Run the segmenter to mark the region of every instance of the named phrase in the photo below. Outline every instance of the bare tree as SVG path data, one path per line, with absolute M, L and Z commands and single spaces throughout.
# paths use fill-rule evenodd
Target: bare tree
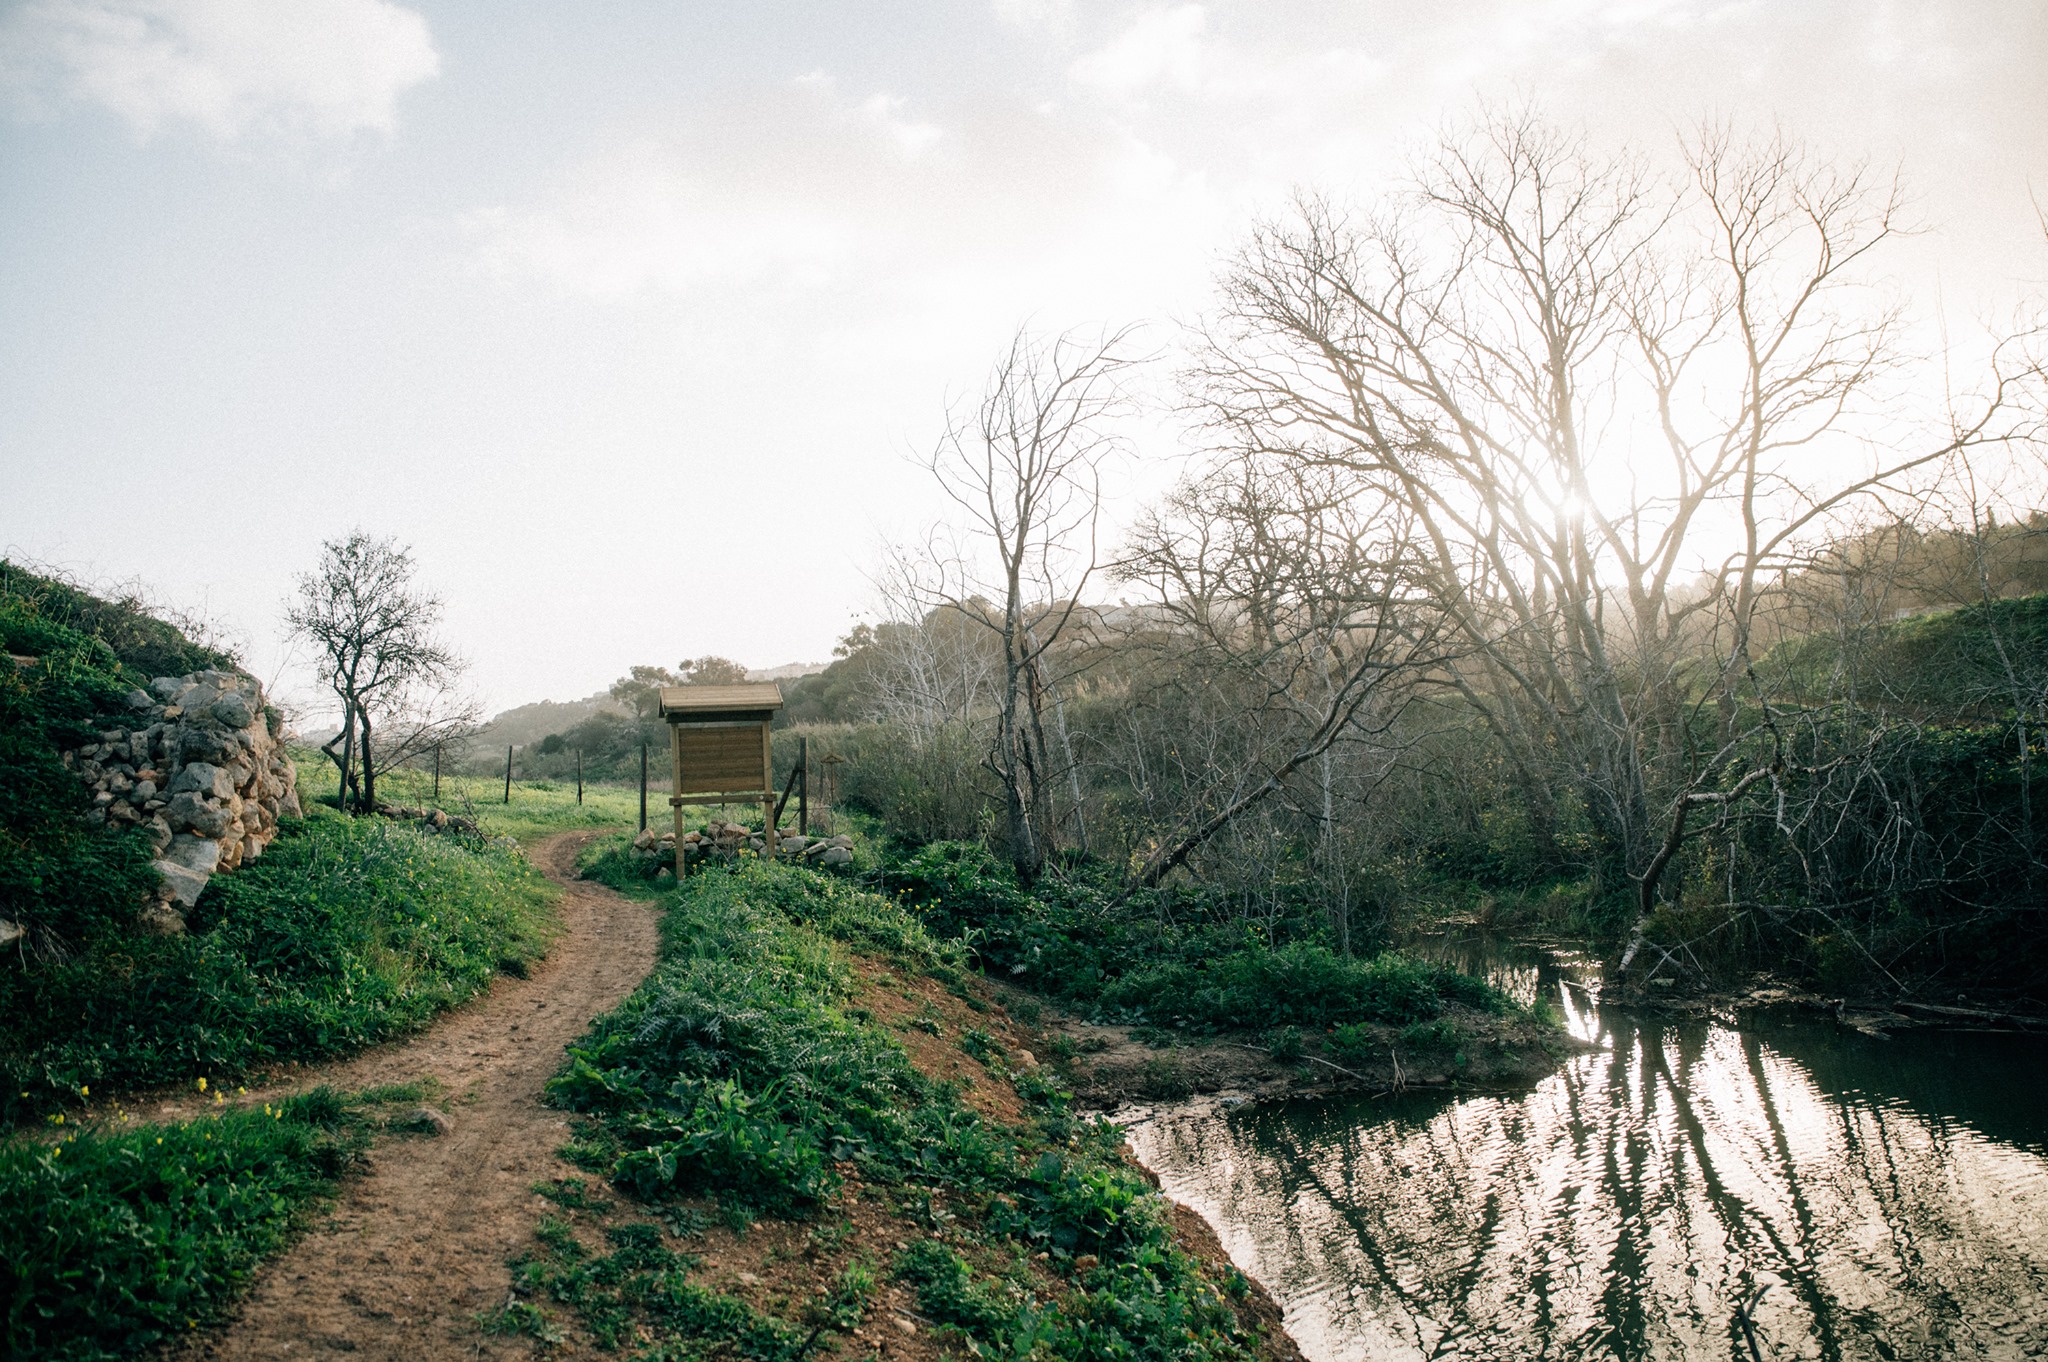
M 286 614 L 290 632 L 317 648 L 324 680 L 341 706 L 341 729 L 323 749 L 338 767 L 341 805 L 363 813 L 376 809 L 376 776 L 390 762 L 380 759 L 374 743 L 375 730 L 387 720 L 393 723 L 402 753 L 408 741 L 475 720 L 474 709 L 449 702 L 449 688 L 463 664 L 435 635 L 443 608 L 438 598 L 415 588 L 411 553 L 392 539 L 373 538 L 359 530 L 341 539 L 325 542 L 317 568 L 298 579 L 298 598 Z
M 1002 787 L 1008 859 L 1026 882 L 1040 874 L 1054 834 L 1053 798 L 1062 773 L 1047 734 L 1046 710 L 1063 679 L 1054 660 L 1101 565 L 1099 540 L 1102 467 L 1122 447 L 1111 422 L 1124 406 L 1123 378 L 1136 362 L 1128 329 L 1088 339 L 1071 332 L 1046 341 L 1021 328 L 994 365 L 972 417 L 956 412 L 925 465 L 964 516 L 948 541 L 935 534 L 928 558 L 936 577 L 912 573 L 914 597 L 923 607 L 950 610 L 991 632 L 999 649 L 994 731 L 985 765 Z
M 1339 743 L 1366 741 L 1387 734 L 1426 673 L 1444 660 L 1437 645 L 1443 615 L 1418 586 L 1412 515 L 1395 503 L 1352 499 L 1341 473 L 1312 465 L 1266 467 L 1254 456 L 1240 454 L 1223 460 L 1173 493 L 1163 511 L 1140 525 L 1119 577 L 1148 586 L 1155 600 L 1145 629 L 1198 689 L 1226 694 L 1232 723 L 1248 740 L 1235 761 L 1202 763 L 1208 777 L 1195 783 L 1182 826 L 1147 858 L 1135 882 L 1154 886 L 1227 826 L 1286 789 L 1297 774 L 1321 766 L 1317 817 L 1326 829 L 1334 820 L 1334 773 L 1325 761 Z
M 1344 474 L 1353 492 L 1412 515 L 1428 588 L 1456 634 L 1459 658 L 1444 676 L 1487 723 L 1515 764 L 1536 824 L 1554 826 L 1561 792 L 1582 807 L 1601 848 L 1593 870 L 1631 881 L 1637 912 L 1629 959 L 1674 857 L 1693 834 L 1692 814 L 1769 781 L 1778 735 L 1748 702 L 1756 611 L 1774 567 L 1856 505 L 1908 492 L 1960 451 L 2015 438 L 2014 389 L 2040 372 L 2017 344 L 1999 346 L 1965 411 L 1943 426 L 1879 402 L 1881 381 L 1896 372 L 1896 311 L 1869 298 L 1866 264 L 1900 229 L 1900 190 L 1865 166 L 1828 164 L 1778 139 L 1745 144 L 1710 126 L 1686 143 L 1683 180 L 1660 179 L 1637 156 L 1602 157 L 1528 113 L 1492 113 L 1440 146 L 1405 191 L 1360 221 L 1319 200 L 1301 202 L 1293 221 L 1261 228 L 1225 279 L 1225 306 L 1190 379 L 1212 423 L 1261 457 Z

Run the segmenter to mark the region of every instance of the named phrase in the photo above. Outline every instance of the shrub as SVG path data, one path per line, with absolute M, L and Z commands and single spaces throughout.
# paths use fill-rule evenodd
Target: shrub
M 1199 1030 L 1264 1029 L 1291 1025 L 1319 1027 L 1364 1022 L 1401 1025 L 1436 1017 L 1449 1002 L 1501 1011 L 1509 1005 L 1494 989 L 1447 966 L 1423 962 L 1391 952 L 1366 960 L 1343 957 L 1318 944 L 1296 943 L 1278 949 L 1248 948 L 1193 964 L 1173 962 L 1130 974 L 1103 989 L 1102 1001 L 1108 1007 Z

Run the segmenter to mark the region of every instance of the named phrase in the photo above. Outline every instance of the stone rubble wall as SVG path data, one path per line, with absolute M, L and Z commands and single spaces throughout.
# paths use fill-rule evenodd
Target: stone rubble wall
M 103 729 L 97 742 L 63 753 L 63 761 L 93 787 L 95 806 L 86 818 L 92 823 L 140 826 L 153 840 L 161 886 L 141 916 L 145 927 L 171 933 L 184 930 L 184 916 L 212 876 L 256 858 L 275 836 L 279 817 L 300 814 L 295 768 L 284 745 L 281 717 L 266 707 L 259 683 L 237 672 L 207 670 L 186 676 L 156 678 L 149 689 L 129 692 L 127 726 Z
M 744 825 L 713 818 L 702 832 L 689 831 L 682 838 L 687 855 L 735 855 L 743 848 L 760 854 L 765 851 L 765 839 Z M 809 838 L 792 833 L 779 835 L 777 842 L 778 855 L 830 866 L 849 865 L 853 859 L 851 837 L 842 835 L 829 838 Z M 677 839 L 672 830 L 658 835 L 650 828 L 640 833 L 633 846 L 641 852 L 666 851 L 672 855 Z

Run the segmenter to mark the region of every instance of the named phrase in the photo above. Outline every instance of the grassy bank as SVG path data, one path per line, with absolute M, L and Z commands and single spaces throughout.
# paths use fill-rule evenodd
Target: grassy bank
M 1197 1035 L 1294 1029 L 1321 1031 L 1363 1024 L 1405 1027 L 1438 1020 L 1450 1012 L 1511 1013 L 1514 1005 L 1486 984 L 1447 967 L 1384 949 L 1356 955 L 1338 952 L 1309 927 L 1290 922 L 1280 932 L 1207 911 L 1198 893 L 1169 889 L 1122 897 L 1097 868 L 1080 864 L 1066 878 L 1042 880 L 1028 891 L 983 846 L 962 842 L 939 842 L 913 848 L 884 849 L 877 877 L 881 887 L 938 935 L 961 940 L 986 972 L 1102 1021 L 1172 1028 Z
M 192 913 L 189 933 L 171 938 L 141 935 L 123 923 L 107 923 L 84 935 L 67 957 L 0 973 L 0 1006 L 10 1023 L 0 1041 L 0 1110 L 10 1122 L 40 1116 L 116 1090 L 241 1075 L 267 1064 L 332 1056 L 402 1034 L 479 990 L 499 971 L 520 972 L 543 952 L 551 926 L 547 883 L 513 850 L 468 839 L 435 836 L 384 821 L 328 818 L 290 825 L 260 860 L 214 880 Z
M 556 1340 L 574 1337 L 650 1360 L 729 1351 L 780 1362 L 822 1357 L 957 1349 L 1049 1358 L 1246 1359 L 1288 1348 L 1258 1315 L 1253 1291 L 1232 1269 L 1191 1254 L 1171 1228 L 1165 1203 L 1121 1156 L 1115 1128 L 1075 1116 L 1059 1083 L 1021 1053 L 1013 1024 L 985 1000 L 960 943 L 943 941 L 890 899 L 797 867 L 755 863 L 694 876 L 665 896 L 663 962 L 624 1006 L 598 1022 L 552 1087 L 553 1099 L 585 1116 L 572 1154 L 611 1190 L 580 1182 L 543 1188 L 560 1209 L 540 1223 L 533 1250 L 516 1265 L 515 1300 L 491 1324 Z
M 276 1251 L 334 1187 L 394 1105 L 418 1102 L 417 1090 L 393 1089 L 347 1097 L 319 1089 L 258 1110 L 231 1110 L 190 1122 L 70 1132 L 55 1140 L 15 1139 L 0 1145 L 0 1355 L 81 1361 L 136 1356 L 218 1317 L 262 1261 Z

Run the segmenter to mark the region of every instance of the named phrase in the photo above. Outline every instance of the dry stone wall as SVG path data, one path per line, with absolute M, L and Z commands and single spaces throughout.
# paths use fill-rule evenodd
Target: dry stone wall
M 208 670 L 186 676 L 156 678 L 149 689 L 129 692 L 127 725 L 101 730 L 97 742 L 63 753 L 64 762 L 93 786 L 95 804 L 88 821 L 139 826 L 152 837 L 162 884 L 143 914 L 144 926 L 163 932 L 183 931 L 185 915 L 214 873 L 231 870 L 259 855 L 275 836 L 279 817 L 300 813 L 295 768 L 283 743 L 282 718 L 266 706 L 259 683 L 237 672 Z
M 687 831 L 682 840 L 686 855 L 735 856 L 743 849 L 758 853 L 766 851 L 765 839 L 756 831 L 741 824 L 713 818 L 702 831 Z M 827 838 L 811 838 L 792 833 L 778 835 L 777 852 L 782 856 L 834 867 L 850 864 L 853 859 L 852 838 L 844 835 Z M 635 839 L 634 849 L 643 853 L 665 853 L 672 863 L 676 840 L 673 830 L 659 833 L 647 828 Z

